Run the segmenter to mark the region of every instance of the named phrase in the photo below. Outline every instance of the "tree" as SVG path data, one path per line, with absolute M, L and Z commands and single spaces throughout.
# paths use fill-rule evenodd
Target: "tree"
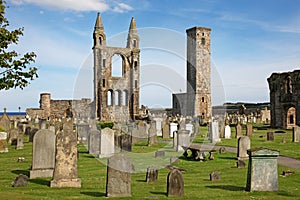
M 7 90 L 11 88 L 16 88 L 18 87 L 22 89 L 27 86 L 30 82 L 36 78 L 38 78 L 37 69 L 36 67 L 29 67 L 30 64 L 35 61 L 36 54 L 34 52 L 30 52 L 23 55 L 18 54 L 15 50 L 9 50 L 10 45 L 14 44 L 18 44 L 19 37 L 23 35 L 24 27 L 14 30 L 10 31 L 7 29 L 9 25 L 9 21 L 5 18 L 6 0 L 0 0 L 0 90 Z

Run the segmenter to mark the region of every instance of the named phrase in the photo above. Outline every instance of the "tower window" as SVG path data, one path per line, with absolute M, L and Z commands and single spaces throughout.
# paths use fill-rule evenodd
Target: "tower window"
M 137 41 L 135 40 L 133 40 L 133 47 L 136 48 L 137 46 Z
M 134 61 L 134 68 L 136 71 L 137 67 L 137 61 Z
M 107 93 L 107 104 L 108 106 L 112 106 L 113 104 L 113 91 L 112 90 L 108 90 Z
M 106 59 L 103 59 L 103 67 L 106 67 Z
M 135 88 L 137 88 L 138 82 L 137 84 L 137 80 L 135 80 Z
M 202 38 L 201 40 L 201 44 L 204 45 L 205 45 L 205 38 Z
M 204 102 L 205 98 L 203 96 L 202 98 L 202 102 Z
M 105 86 L 105 79 L 102 79 L 102 84 L 104 88 Z
M 99 45 L 102 45 L 102 37 L 99 37 Z
M 202 33 L 202 37 L 203 36 L 206 34 Z

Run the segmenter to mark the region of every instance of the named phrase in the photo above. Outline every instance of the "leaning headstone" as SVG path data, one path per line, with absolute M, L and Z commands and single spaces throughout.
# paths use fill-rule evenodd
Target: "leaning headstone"
M 209 139 L 211 143 L 221 142 L 219 141 L 221 141 L 219 135 L 219 126 L 218 121 L 212 121 L 214 122 L 210 122 L 209 125 Z
M 9 143 L 12 145 L 17 145 L 17 139 L 19 135 L 19 130 L 17 129 L 11 129 L 9 133 Z
M 114 130 L 113 130 L 109 128 L 105 128 L 101 130 L 100 139 L 100 149 L 99 158 L 109 157 L 113 155 L 114 153 Z
M 148 146 L 153 146 L 158 144 L 157 134 L 156 127 L 156 122 L 154 121 L 152 121 L 150 125 L 150 126 L 148 134 Z
M 188 146 L 189 148 L 191 141 L 190 143 L 190 138 L 189 131 L 187 130 L 178 130 L 177 135 L 177 146 L 176 151 L 179 152 L 183 152 L 185 151 Z
M 173 137 L 174 130 L 175 131 L 179 130 L 178 129 L 178 124 L 176 123 L 170 123 L 170 137 Z
M 170 197 L 183 196 L 184 194 L 184 180 L 181 171 L 180 171 L 177 169 L 173 169 L 168 173 L 167 182 L 167 196 Z
M 235 138 L 238 138 L 242 136 L 242 125 L 239 123 L 238 123 L 235 128 L 236 128 L 236 134 Z
M 0 153 L 3 153 L 8 152 L 7 139 L 7 133 L 5 132 L 0 132 Z
M 274 141 L 274 132 L 267 132 L 267 141 Z
M 294 126 L 293 129 L 293 137 L 292 141 L 295 142 L 300 142 L 300 127 L 298 126 Z
M 231 129 L 229 125 L 227 125 L 225 126 L 225 130 L 224 134 L 226 139 L 230 139 L 231 137 Z
M 216 181 L 220 180 L 220 173 L 216 171 L 217 172 L 212 172 L 210 175 L 210 181 Z
M 19 135 L 17 139 L 17 144 L 16 148 L 17 150 L 22 149 L 24 149 L 24 137 L 20 135 Z
M 77 162 L 78 159 L 77 154 L 78 153 L 77 148 L 77 134 L 73 130 L 73 120 L 69 120 L 64 122 L 62 131 L 58 131 L 56 138 L 56 147 L 55 166 L 53 175 L 53 179 L 50 184 L 50 187 L 59 187 L 57 188 L 66 187 L 72 187 L 81 188 L 81 181 L 78 177 Z
M 55 137 L 56 137 L 54 132 L 46 129 L 41 129 L 36 133 L 33 141 L 32 162 L 32 168 L 30 171 L 30 178 L 47 177 L 52 177 L 55 163 Z
M 100 152 L 100 138 L 101 132 L 98 130 L 91 130 L 89 136 L 88 148 L 89 154 L 95 154 L 93 155 L 97 154 L 97 156 Z
M 146 182 L 153 182 L 157 180 L 158 176 L 158 169 L 155 167 L 152 166 L 147 168 L 146 178 Z
M 249 158 L 249 155 L 247 154 L 247 150 L 251 149 L 250 148 L 250 140 L 248 136 L 241 136 L 238 140 L 238 145 L 237 156 L 238 160 L 244 160 Z
M 248 172 L 247 179 L 246 190 L 251 192 L 254 191 L 278 191 L 278 170 L 277 168 L 278 164 L 277 159 L 279 155 L 279 152 L 273 150 L 261 148 L 254 148 L 256 149 L 252 149 L 248 150 L 249 157 Z
M 127 197 L 131 196 L 131 173 L 132 169 L 131 162 L 129 158 L 123 155 L 114 155 L 108 159 L 107 169 L 106 190 L 106 196 L 109 197 Z
M 246 135 L 249 137 L 251 137 L 253 132 L 253 125 L 251 124 L 247 124 L 246 127 L 247 127 L 246 131 Z
M 13 187 L 27 187 L 28 183 L 28 177 L 25 175 L 21 174 L 17 176 L 14 180 Z

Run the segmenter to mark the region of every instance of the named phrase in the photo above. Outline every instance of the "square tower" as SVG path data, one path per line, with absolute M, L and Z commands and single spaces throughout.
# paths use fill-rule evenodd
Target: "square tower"
M 202 27 L 194 27 L 186 30 L 187 36 L 187 102 L 187 106 L 186 110 L 188 115 L 200 117 L 206 121 L 210 119 L 212 114 L 211 91 L 211 79 L 210 48 L 210 35 L 211 29 Z

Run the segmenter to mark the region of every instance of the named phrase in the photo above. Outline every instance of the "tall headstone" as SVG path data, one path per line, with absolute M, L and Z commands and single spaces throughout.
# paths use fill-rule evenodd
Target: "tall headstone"
M 191 131 L 189 132 L 190 136 L 193 135 L 194 135 L 194 131 L 193 124 L 189 123 L 187 123 L 186 126 L 186 130 Z
M 146 182 L 153 182 L 157 180 L 158 176 L 158 171 L 157 167 L 154 167 L 152 166 L 147 168 L 146 177 Z
M 225 126 L 226 125 L 222 124 L 220 129 L 221 129 L 220 133 L 220 137 L 223 138 L 225 138 Z
M 5 132 L 0 132 L 0 153 L 3 153 L 8 152 L 7 139 L 7 133 Z
M 247 127 L 246 131 L 246 135 L 249 137 L 251 137 L 253 132 L 253 125 L 251 124 L 247 124 L 246 127 Z
M 178 124 L 176 123 L 170 123 L 170 137 L 173 137 L 173 132 L 178 130 Z
M 149 134 L 148 139 L 148 146 L 154 146 L 158 144 L 157 134 L 156 127 L 156 122 L 154 121 L 152 121 L 150 125 L 149 131 L 148 134 Z
M 267 141 L 274 141 L 274 132 L 267 132 Z
M 157 136 L 162 136 L 162 120 L 163 122 L 162 118 L 154 118 L 154 120 L 156 124 L 156 128 Z
M 33 141 L 32 162 L 32 168 L 30 171 L 30 178 L 47 177 L 52 177 L 55 163 L 55 133 L 52 131 L 45 129 L 41 129 L 36 133 L 34 138 Z
M 292 141 L 295 142 L 300 142 L 300 127 L 298 126 L 294 126 L 293 129 L 293 137 Z
M 238 138 L 242 136 L 242 125 L 239 123 L 238 123 L 235 128 L 236 130 L 236 134 L 235 138 Z
M 113 130 L 109 128 L 105 128 L 101 130 L 100 139 L 100 151 L 99 158 L 109 157 L 113 155 L 114 153 L 115 148 L 114 147 L 114 130 Z
M 17 139 L 19 135 L 19 130 L 17 129 L 11 129 L 9 132 L 9 143 L 12 145 L 17 145 Z
M 176 151 L 179 152 L 184 152 L 187 147 L 189 147 L 191 142 L 190 141 L 190 137 L 189 132 L 191 131 L 185 130 L 178 130 L 177 135 L 177 146 Z
M 114 132 L 114 139 L 115 153 L 117 153 L 121 151 L 122 145 L 122 138 L 121 129 L 116 122 L 115 124 L 114 122 L 114 127 L 113 125 L 112 129 Z
M 47 120 L 43 118 L 39 120 L 39 128 L 42 129 L 46 129 L 47 125 L 46 127 L 47 123 Z
M 108 159 L 107 168 L 106 192 L 106 197 L 127 197 L 131 196 L 131 175 L 132 167 L 131 162 L 129 158 L 123 155 L 114 155 Z
M 132 150 L 132 134 L 131 136 L 132 131 L 128 131 L 128 132 L 124 130 L 124 127 L 121 132 L 121 147 L 122 151 L 124 151 L 131 152 Z
M 167 119 L 163 126 L 162 131 L 162 137 L 165 138 L 170 138 L 170 125 L 168 120 Z
M 173 134 L 173 148 L 177 150 L 178 142 L 178 131 L 174 131 Z
M 219 141 L 221 141 L 219 135 L 219 126 L 218 121 L 212 121 L 214 122 L 210 122 L 209 125 L 209 139 L 211 143 L 221 142 Z
M 98 130 L 91 130 L 89 135 L 89 139 L 88 148 L 89 154 L 97 154 L 97 156 L 100 152 L 100 138 L 101 132 Z
M 248 136 L 241 136 L 238 140 L 238 145 L 237 156 L 238 160 L 244 160 L 249 158 L 249 155 L 247 154 L 247 150 L 251 149 L 250 148 L 250 140 Z
M 278 172 L 277 165 L 278 167 L 277 159 L 279 155 L 279 152 L 277 151 L 261 148 L 254 148 L 256 149 L 252 149 L 248 150 L 249 157 L 248 172 L 247 179 L 246 190 L 251 192 L 254 191 L 278 191 Z
M 224 134 L 226 139 L 231 139 L 231 129 L 229 125 L 227 125 L 225 126 L 225 130 Z
M 89 124 L 85 123 L 82 123 L 77 125 L 78 139 L 82 144 L 87 145 L 88 143 L 88 134 L 90 129 Z
M 19 135 L 17 139 L 17 144 L 16 148 L 17 150 L 22 149 L 24 149 L 24 137 L 21 135 Z
M 78 153 L 77 148 L 77 134 L 73 130 L 73 120 L 66 120 L 63 125 L 63 130 L 58 132 L 56 136 L 56 147 L 55 166 L 53 175 L 53 179 L 50 184 L 50 187 L 72 187 L 81 188 L 81 181 L 78 177 L 77 162 L 78 158 L 77 153 Z
M 184 180 L 181 172 L 177 169 L 173 169 L 168 173 L 167 180 L 167 196 L 170 197 L 183 196 L 184 194 Z

